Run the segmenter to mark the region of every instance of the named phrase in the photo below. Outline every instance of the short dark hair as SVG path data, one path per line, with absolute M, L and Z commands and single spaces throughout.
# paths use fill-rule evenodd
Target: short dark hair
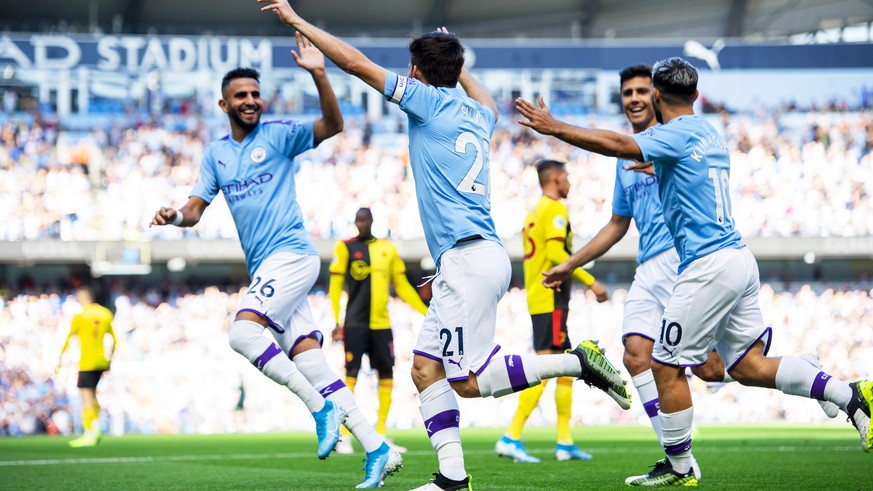
M 418 68 L 429 84 L 438 87 L 456 87 L 464 64 L 464 49 L 457 37 L 453 34 L 449 34 L 438 32 L 432 32 L 414 38 L 409 44 L 410 60 L 412 65 Z
M 252 68 L 239 67 L 241 68 L 236 68 L 226 73 L 223 78 L 221 84 L 221 91 L 223 93 L 232 80 L 243 78 L 251 78 L 258 82 L 260 75 L 258 71 Z
M 356 213 L 356 216 L 358 213 L 362 213 L 369 217 L 372 221 L 373 217 L 370 207 L 360 207 Z
M 679 57 L 672 57 L 656 62 L 652 70 L 653 86 L 670 102 L 693 103 L 698 81 L 698 73 L 695 67 L 687 61 Z
M 619 71 L 620 79 L 620 85 L 623 85 L 628 80 L 638 77 L 644 77 L 652 79 L 652 67 L 646 64 L 639 64 L 635 65 L 629 66 Z
M 536 168 L 539 180 L 541 186 L 545 184 L 552 173 L 561 170 L 566 170 L 566 166 L 564 162 L 546 159 L 536 163 Z

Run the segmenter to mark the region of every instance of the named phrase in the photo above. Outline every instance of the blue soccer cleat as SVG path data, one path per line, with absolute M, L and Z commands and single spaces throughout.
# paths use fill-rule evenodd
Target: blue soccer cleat
M 495 445 L 495 450 L 498 456 L 511 459 L 517 463 L 539 463 L 541 460 L 529 454 L 520 440 L 514 440 L 504 435 Z
M 381 487 L 385 478 L 399 471 L 402 466 L 402 457 L 397 451 L 392 449 L 387 443 L 383 443 L 377 450 L 367 453 L 364 459 L 365 480 L 356 486 L 357 489 Z
M 347 415 L 344 409 L 330 401 L 325 401 L 325 405 L 320 411 L 312 413 L 316 423 L 316 430 L 318 445 L 318 458 L 322 460 L 326 459 L 336 446 L 340 437 L 340 428 L 346 419 Z
M 557 444 L 555 452 L 555 457 L 557 461 L 581 460 L 584 461 L 592 460 L 592 455 L 582 450 L 575 444 Z

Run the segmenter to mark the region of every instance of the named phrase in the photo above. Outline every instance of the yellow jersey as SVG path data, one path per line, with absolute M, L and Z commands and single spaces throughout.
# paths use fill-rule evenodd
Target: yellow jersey
M 112 326 L 112 313 L 106 308 L 95 303 L 84 307 L 82 311 L 73 318 L 70 331 L 62 349 L 62 353 L 65 351 L 72 336 L 77 335 L 79 340 L 80 348 L 79 371 L 109 370 L 110 362 L 106 355 L 104 344 L 104 338 L 108 333 L 112 338 L 113 351 L 117 341 Z
M 544 272 L 568 259 L 572 252 L 572 233 L 566 206 L 561 202 L 543 195 L 533 210 L 527 215 L 522 233 L 524 245 L 524 257 L 523 266 L 529 311 L 531 315 L 550 313 L 558 309 L 567 309 L 569 305 L 570 291 L 570 280 L 565 281 L 559 291 L 543 286 L 542 281 Z M 580 267 L 574 271 L 574 277 L 588 286 L 594 283 L 594 277 Z
M 406 268 L 393 243 L 389 240 L 373 238 L 368 240 L 361 240 L 356 237 L 336 243 L 333 261 L 330 266 L 331 278 L 329 292 L 337 324 L 339 324 L 341 291 L 346 284 L 348 289 L 348 297 L 344 326 L 349 327 L 368 327 L 375 330 L 391 328 L 388 313 L 388 303 L 392 283 L 398 296 L 420 313 L 424 314 L 427 308 L 406 277 Z

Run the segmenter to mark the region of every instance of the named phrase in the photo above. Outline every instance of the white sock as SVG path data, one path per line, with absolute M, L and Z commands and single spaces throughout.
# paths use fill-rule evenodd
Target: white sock
M 677 473 L 684 474 L 692 467 L 692 456 L 691 452 L 692 440 L 693 406 L 687 409 L 673 413 L 664 413 L 659 411 L 662 425 L 663 437 L 662 441 L 664 449 L 670 462 Z
M 798 357 L 790 356 L 783 356 L 776 373 L 775 382 L 776 388 L 785 393 L 804 397 L 833 402 L 845 411 L 852 396 L 852 391 L 847 383 L 834 378 L 812 365 L 808 361 Z
M 460 412 L 458 404 L 450 385 L 446 379 L 441 379 L 420 393 L 420 409 L 425 428 L 438 457 L 440 474 L 452 480 L 464 480 L 467 474 L 465 469 L 463 451 L 460 438 L 459 423 Z
M 542 380 L 562 376 L 569 376 L 578 377 L 581 373 L 581 366 L 578 358 L 571 354 L 555 354 L 551 355 L 508 355 L 492 359 L 488 366 L 477 377 L 481 397 L 499 397 L 538 385 Z
M 652 370 L 649 369 L 631 378 L 632 382 L 637 389 L 641 400 L 655 432 L 660 443 L 662 440 L 662 433 L 661 422 L 659 414 L 660 405 L 658 396 L 657 387 L 654 381 Z
M 321 349 L 309 349 L 295 356 L 294 361 L 300 371 L 320 393 L 323 397 L 336 403 L 346 411 L 348 416 L 344 424 L 360 443 L 366 452 L 376 451 L 383 444 L 384 440 L 367 420 L 357 405 L 354 395 L 345 384 L 329 367 Z
M 265 375 L 279 384 L 287 387 L 304 402 L 310 412 L 320 411 L 324 406 L 324 399 L 299 371 L 288 357 L 283 354 L 279 346 L 262 335 L 264 327 L 254 321 L 236 320 L 231 325 L 229 331 L 229 343 L 234 350 L 246 358 Z

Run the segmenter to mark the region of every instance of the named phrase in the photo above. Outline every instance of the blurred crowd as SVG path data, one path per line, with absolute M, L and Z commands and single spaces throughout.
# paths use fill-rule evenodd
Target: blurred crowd
M 100 425 L 105 433 L 207 433 L 312 430 L 313 423 L 304 405 L 287 390 L 269 380 L 228 346 L 227 329 L 238 304 L 241 285 L 212 285 L 195 290 L 181 284 L 140 291 L 115 288 L 111 295 L 118 345 L 111 367 L 97 388 L 102 411 Z M 79 396 L 76 385 L 78 351 L 74 341 L 56 374 L 55 365 L 71 319 L 81 308 L 70 291 L 40 289 L 9 296 L 0 304 L 0 435 L 69 434 L 80 428 Z M 846 381 L 873 374 L 873 332 L 868 324 L 873 311 L 873 284 L 807 284 L 788 291 L 778 284 L 764 284 L 760 296 L 765 320 L 774 330 L 771 355 L 815 353 L 828 373 Z M 692 379 L 698 423 L 817 422 L 826 419 L 815 402 L 772 392 L 730 384 L 708 384 Z M 409 376 L 412 350 L 423 317 L 395 298 L 390 305 L 396 356 L 394 403 L 388 420 L 389 428 L 421 428 L 416 391 Z M 622 285 L 611 285 L 611 301 L 599 305 L 588 291 L 575 291 L 569 316 L 570 340 L 577 343 L 587 338 L 598 339 L 616 365 L 621 361 L 620 324 L 626 291 Z M 641 404 L 623 412 L 602 392 L 575 384 L 573 424 L 580 428 L 587 424 L 649 424 Z M 523 290 L 512 289 L 499 304 L 497 341 L 507 352 L 530 353 L 531 326 Z M 463 426 L 500 427 L 507 425 L 516 407 L 517 394 L 500 399 L 460 400 Z M 330 303 L 324 292 L 313 292 L 309 298 L 315 320 L 326 336 L 325 354 L 337 374 L 343 377 L 343 346 L 329 342 L 333 319 Z M 366 415 L 375 420 L 377 377 L 365 363 L 358 380 L 358 400 Z M 554 388 L 551 384 L 531 418 L 532 425 L 554 425 Z
M 0 202 L 8 214 L 0 224 L 0 240 L 51 238 L 65 240 L 176 239 L 184 237 L 233 238 L 237 235 L 224 199 L 216 199 L 198 226 L 188 230 L 147 227 L 153 214 L 160 206 L 182 206 L 197 178 L 201 159 L 207 143 L 227 133 L 226 120 L 175 114 L 158 120 L 132 116 L 116 116 L 62 126 L 39 118 L 11 117 L 0 125 Z M 851 237 L 873 235 L 873 111 L 861 112 L 782 113 L 773 111 L 739 115 L 715 114 L 706 116 L 723 132 L 732 149 L 731 191 L 733 215 L 744 237 L 779 236 Z M 356 208 L 369 205 L 377 218 L 375 234 L 400 239 L 422 238 L 409 161 L 404 119 L 394 114 L 373 125 L 361 117 L 346 117 L 346 131 L 298 158 L 297 192 L 308 230 L 315 239 L 338 239 L 355 232 L 351 224 Z M 540 195 L 533 163 L 545 156 L 568 162 L 572 186 L 568 206 L 576 235 L 593 236 L 610 216 L 616 160 L 592 154 L 550 138 L 533 134 L 506 116 L 495 131 L 490 156 L 491 202 L 498 233 L 505 238 L 518 235 L 521 219 Z M 582 116 L 571 120 L 576 124 L 629 131 L 621 116 Z

